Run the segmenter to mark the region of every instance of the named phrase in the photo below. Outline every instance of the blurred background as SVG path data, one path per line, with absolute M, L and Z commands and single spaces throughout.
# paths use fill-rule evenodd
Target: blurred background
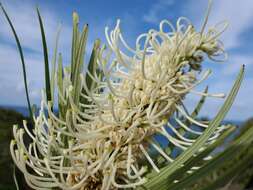
M 105 1 L 99 0 L 88 1 L 74 0 L 65 1 L 63 0 L 1 0 L 13 22 L 19 36 L 24 52 L 26 61 L 29 91 L 32 104 L 40 105 L 41 93 L 41 89 L 44 88 L 44 72 L 42 48 L 39 25 L 36 13 L 36 7 L 40 8 L 41 14 L 44 20 L 44 24 L 50 56 L 52 59 L 53 50 L 57 28 L 61 25 L 61 32 L 60 37 L 59 50 L 63 55 L 63 63 L 66 65 L 70 63 L 70 57 L 72 25 L 72 12 L 77 11 L 80 17 L 81 24 L 89 23 L 89 34 L 87 48 L 87 57 L 89 57 L 94 40 L 99 37 L 105 44 L 104 29 L 107 26 L 114 28 L 117 19 L 121 19 L 121 25 L 123 36 L 130 46 L 134 47 L 137 36 L 151 28 L 158 29 L 161 20 L 168 19 L 175 25 L 177 19 L 181 16 L 188 17 L 196 28 L 200 29 L 204 19 L 208 2 L 207 0 L 134 0 L 125 1 L 109 0 Z M 245 0 L 238 2 L 238 0 L 213 0 L 213 6 L 207 26 L 211 26 L 226 19 L 229 23 L 229 28 L 223 33 L 221 38 L 229 55 L 228 61 L 224 63 L 216 63 L 208 61 L 203 64 L 203 69 L 212 68 L 213 73 L 207 81 L 197 88 L 203 90 L 207 84 L 211 93 L 228 93 L 231 87 L 239 69 L 242 64 L 246 65 L 246 75 L 240 91 L 225 121 L 240 126 L 247 120 L 253 116 L 253 36 L 253 0 Z M 14 123 L 21 124 L 23 119 L 29 115 L 26 106 L 25 92 L 23 82 L 22 69 L 14 38 L 8 25 L 1 11 L 0 12 L 0 109 L 0 145 L 1 149 L 0 156 L 0 189 L 13 188 L 12 171 L 12 165 L 10 165 L 9 150 L 9 144 L 12 134 L 11 130 Z M 206 102 L 205 106 L 201 113 L 201 117 L 211 118 L 215 115 L 221 104 L 225 100 L 209 98 Z M 191 94 L 186 100 L 186 104 L 191 108 L 200 97 Z

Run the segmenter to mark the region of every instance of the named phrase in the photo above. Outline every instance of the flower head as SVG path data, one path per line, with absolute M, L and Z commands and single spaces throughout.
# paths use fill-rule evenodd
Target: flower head
M 78 100 L 74 95 L 75 87 L 71 79 L 71 72 L 65 68 L 62 89 L 58 91 L 59 97 L 64 105 L 64 114 L 56 115 L 52 110 L 52 102 L 47 102 L 43 92 L 40 114 L 34 118 L 35 124 L 33 131 L 29 131 L 24 121 L 24 129 L 14 126 L 13 130 L 15 141 L 11 141 L 11 151 L 13 159 L 18 167 L 24 174 L 27 182 L 33 189 L 46 189 L 56 187 L 68 190 L 109 189 L 134 188 L 146 182 L 147 162 L 142 161 L 146 159 L 155 171 L 159 173 L 159 168 L 150 154 L 150 147 L 161 155 L 169 163 L 173 164 L 174 157 L 165 151 L 153 137 L 158 134 L 165 137 L 169 143 L 183 151 L 189 147 L 195 142 L 196 138 L 191 138 L 180 133 L 178 129 L 182 129 L 187 133 L 197 136 L 201 135 L 208 125 L 191 117 L 183 103 L 185 96 L 191 92 L 203 96 L 210 96 L 221 97 L 221 94 L 210 94 L 197 92 L 193 89 L 210 75 L 210 69 L 202 73 L 202 64 L 206 56 L 213 60 L 222 56 L 226 57 L 222 44 L 218 39 L 222 31 L 218 31 L 216 27 L 209 29 L 206 33 L 197 31 L 187 18 L 179 18 L 175 28 L 167 19 L 161 22 L 158 30 L 152 29 L 136 38 L 136 48 L 130 48 L 122 36 L 120 28 L 120 21 L 117 21 L 116 27 L 111 31 L 106 27 L 106 36 L 109 50 L 97 48 L 98 54 L 95 61 L 101 72 L 97 72 L 96 67 L 93 73 L 89 72 L 80 76 L 80 84 L 77 88 L 81 95 Z M 225 127 L 220 127 L 207 143 L 212 143 Z M 202 130 L 195 130 L 184 123 L 186 119 Z M 25 132 L 30 136 L 31 140 L 27 147 L 23 136 Z M 92 79 L 93 85 L 89 87 L 86 78 L 86 74 Z M 177 124 L 177 128 L 170 122 L 170 118 L 174 118 Z M 87 99 L 85 103 L 80 102 L 81 98 Z M 174 135 L 168 132 L 168 129 L 172 131 Z M 224 29 L 227 23 L 223 23 Z

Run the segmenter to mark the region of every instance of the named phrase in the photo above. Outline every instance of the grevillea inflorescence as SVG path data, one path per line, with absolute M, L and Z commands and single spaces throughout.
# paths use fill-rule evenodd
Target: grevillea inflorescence
M 68 190 L 109 189 L 134 188 L 146 182 L 147 162 L 157 173 L 160 169 L 150 154 L 150 150 L 157 151 L 169 164 L 173 164 L 174 157 L 163 149 L 156 141 L 154 136 L 158 134 L 164 136 L 171 145 L 183 151 L 190 147 L 203 132 L 208 128 L 208 124 L 191 117 L 183 103 L 187 94 L 192 93 L 203 96 L 223 97 L 223 94 L 209 94 L 205 92 L 198 92 L 193 89 L 209 76 L 211 71 L 202 72 L 202 64 L 206 56 L 213 60 L 220 61 L 220 57 L 227 58 L 222 44 L 218 38 L 228 24 L 224 22 L 204 32 L 205 24 L 199 33 L 187 18 L 178 18 L 175 28 L 167 19 L 161 22 L 158 30 L 152 29 L 136 38 L 136 48 L 131 48 L 123 38 L 120 29 L 120 21 L 117 21 L 116 27 L 110 32 L 107 27 L 105 31 L 108 45 L 108 51 L 105 47 L 99 48 L 97 42 L 95 46 L 97 53 L 94 59 L 96 64 L 92 71 L 79 75 L 75 83 L 69 68 L 64 69 L 62 86 L 58 84 L 58 94 L 64 108 L 58 115 L 52 111 L 53 104 L 47 101 L 43 91 L 39 115 L 34 120 L 34 129 L 30 132 L 24 120 L 24 128 L 13 127 L 14 139 L 10 146 L 12 156 L 15 163 L 23 173 L 28 184 L 35 189 L 42 189 L 59 188 Z M 209 138 L 207 145 L 213 142 L 226 127 L 222 126 Z M 197 130 L 185 124 L 186 119 L 202 130 Z M 25 131 L 31 139 L 28 144 L 24 142 L 24 135 Z M 188 135 L 181 134 L 178 129 L 183 129 Z M 92 82 L 92 85 L 88 85 L 87 74 Z M 171 123 L 171 117 L 175 120 L 177 126 Z M 197 136 L 190 139 L 189 134 Z

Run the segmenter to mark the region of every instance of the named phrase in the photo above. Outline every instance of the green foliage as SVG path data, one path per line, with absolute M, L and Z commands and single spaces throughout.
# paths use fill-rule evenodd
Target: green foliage
M 56 66 L 57 58 L 58 46 L 60 34 L 61 27 L 59 26 L 56 36 L 55 46 L 52 60 L 52 64 L 51 79 L 50 83 L 51 89 L 51 93 L 52 101 L 54 101 L 55 84 L 56 76 Z
M 44 29 L 42 18 L 40 14 L 38 7 L 37 9 L 37 13 L 39 21 L 39 22 L 41 33 L 43 48 L 44 59 L 45 75 L 45 83 L 46 89 L 47 101 L 51 101 L 52 99 L 50 83 L 50 73 L 49 69 L 48 52 L 47 47 L 46 38 L 45 34 Z

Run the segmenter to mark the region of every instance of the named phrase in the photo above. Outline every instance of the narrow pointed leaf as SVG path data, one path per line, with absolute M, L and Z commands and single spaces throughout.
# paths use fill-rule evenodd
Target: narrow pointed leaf
M 75 12 L 73 12 L 73 29 L 72 34 L 73 32 L 72 37 L 72 45 L 71 62 L 71 77 L 72 83 L 74 79 L 73 80 L 76 64 L 78 47 L 79 43 L 78 44 L 79 38 L 79 18 L 77 13 Z
M 85 25 L 83 29 L 82 35 L 81 35 L 78 49 L 78 53 L 76 59 L 75 67 L 73 72 L 74 72 L 73 78 L 74 96 L 74 101 L 77 106 L 78 106 L 78 104 L 80 96 L 80 74 L 82 73 L 84 61 L 84 56 L 87 39 L 88 31 L 88 25 Z
M 212 182 L 214 183 L 208 184 L 204 187 L 198 190 L 212 190 L 217 189 L 223 187 L 236 177 L 245 171 L 252 163 L 252 154 L 246 154 L 242 161 L 241 159 L 240 162 L 235 164 L 233 167 L 228 169 L 223 175 L 219 176 L 220 177 L 216 180 Z
M 92 74 L 93 76 L 96 71 L 97 65 L 98 50 L 100 46 L 100 40 L 96 40 L 94 44 L 92 52 L 88 66 L 88 68 L 89 75 L 88 73 L 86 73 L 86 81 L 88 89 L 91 89 L 93 85 L 93 81 L 90 75 L 89 74 Z
M 39 22 L 41 33 L 43 48 L 44 59 L 45 75 L 45 81 L 46 91 L 47 101 L 51 101 L 52 99 L 51 95 L 50 80 L 49 62 L 48 59 L 48 53 L 46 39 L 44 29 L 42 18 L 40 14 L 38 7 L 37 9 L 37 13 L 39 21 Z
M 168 185 L 167 188 L 169 190 L 180 190 L 185 188 L 195 183 L 196 181 L 201 179 L 210 174 L 211 172 L 220 168 L 224 165 L 225 162 L 231 160 L 236 157 L 247 149 L 247 148 L 253 140 L 252 138 L 253 134 L 253 128 L 252 128 L 248 130 L 248 132 L 233 142 L 231 146 L 210 161 L 198 170 L 196 171 L 191 175 L 187 177 L 180 181 L 180 183 L 176 184 Z
M 218 127 L 220 123 L 224 118 L 229 110 L 237 94 L 241 84 L 244 74 L 244 65 L 241 69 L 236 81 L 227 98 L 221 109 L 219 111 L 215 118 L 210 122 L 209 126 L 205 131 L 197 140 L 192 146 L 185 151 L 179 156 L 176 159 L 173 163 L 162 169 L 160 173 L 156 176 L 148 181 L 145 185 L 144 183 L 144 188 L 151 189 L 155 189 L 157 188 L 161 190 L 166 189 L 168 176 L 169 176 L 178 169 L 188 160 L 195 154 L 197 153 L 199 149 L 203 146 L 213 133 Z
M 57 84 L 59 93 L 58 94 L 62 94 L 62 96 L 66 95 L 65 94 L 65 92 L 63 90 L 63 73 L 62 58 L 62 54 L 59 54 L 58 58 L 58 62 L 57 77 Z M 58 103 L 59 115 L 60 119 L 66 118 L 65 117 L 65 110 L 64 101 L 63 103 L 62 98 L 66 98 L 65 97 L 61 97 L 58 95 Z
M 204 103 L 206 99 L 206 96 L 202 96 L 197 105 L 193 111 L 191 115 L 192 119 L 193 118 L 197 117 L 200 111 L 203 106 Z M 206 87 L 204 91 L 204 93 L 208 93 L 208 87 Z
M 51 79 L 50 84 L 51 82 L 50 86 L 51 84 L 50 88 L 51 86 L 51 92 L 52 102 L 54 102 L 54 98 L 55 84 L 56 67 L 56 63 L 58 50 L 59 37 L 60 37 L 61 26 L 59 26 L 57 30 L 55 45 L 54 52 L 52 60 L 52 64 Z
M 171 184 L 176 180 L 180 180 L 183 175 L 194 166 L 201 166 L 198 164 L 203 164 L 203 162 L 209 162 L 207 161 L 203 161 L 203 159 L 209 155 L 215 148 L 221 145 L 224 141 L 235 129 L 235 127 L 231 127 L 226 131 L 212 144 L 206 148 L 206 149 L 195 156 L 194 156 L 185 163 L 183 167 L 174 172 L 168 179 L 168 183 L 172 183 Z
M 32 123 L 33 121 L 33 114 L 31 105 L 29 95 L 27 82 L 26 67 L 23 52 L 22 47 L 19 40 L 18 36 L 12 23 L 6 11 L 1 3 L 0 2 L 0 6 L 7 20 L 9 25 L 10 25 L 12 32 L 15 38 L 19 53 L 22 65 L 23 74 L 25 90 L 27 103 L 29 111 L 29 113 Z
M 96 40 L 93 46 L 93 48 L 88 65 L 88 66 L 85 78 L 88 89 L 92 89 L 94 86 L 95 85 L 93 80 L 90 75 L 94 75 L 96 71 L 97 72 L 98 72 L 97 69 L 97 61 L 98 51 L 100 47 L 100 40 Z M 87 104 L 87 100 L 83 97 L 82 96 L 80 102 L 84 104 Z M 83 88 L 81 93 L 86 94 L 86 92 Z

